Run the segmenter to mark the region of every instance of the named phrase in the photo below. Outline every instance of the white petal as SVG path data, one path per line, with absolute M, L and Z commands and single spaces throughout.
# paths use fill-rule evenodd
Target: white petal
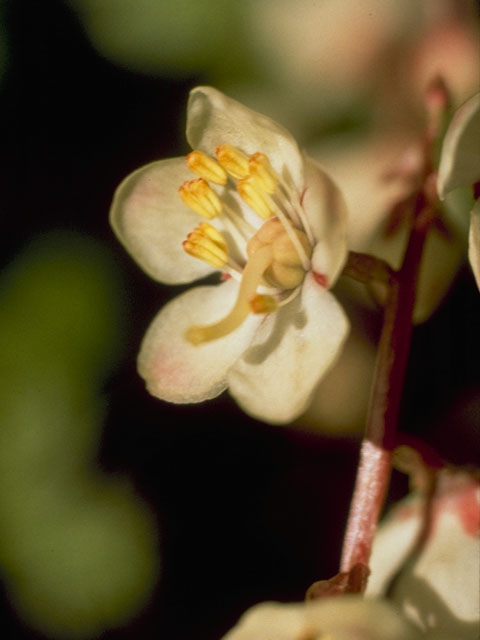
M 348 322 L 342 309 L 332 294 L 317 284 L 311 274 L 307 274 L 299 296 L 275 313 L 268 315 L 260 326 L 251 345 L 227 375 L 231 394 L 247 413 L 271 423 L 288 423 L 306 409 L 315 386 L 321 377 L 333 363 L 348 331 Z
M 371 573 L 367 589 L 367 596 L 377 596 L 389 589 L 389 598 L 401 608 L 407 618 L 426 631 L 446 633 L 446 637 L 473 640 L 477 637 L 479 616 L 478 599 L 480 584 L 479 504 L 480 500 L 478 480 L 468 474 L 444 470 L 438 475 L 437 490 L 433 503 L 431 527 L 422 549 L 412 555 L 421 528 L 424 515 L 424 502 L 421 496 L 414 494 L 399 503 L 377 533 L 370 562 Z
M 445 136 L 443 143 L 440 160 L 437 184 L 439 196 L 443 199 L 448 192 L 460 186 L 469 186 L 480 180 L 480 93 L 477 93 L 468 100 L 456 111 Z
M 194 177 L 185 165 L 184 158 L 174 158 L 152 163 L 141 168 L 129 175 L 120 185 L 115 194 L 110 213 L 110 221 L 117 236 L 130 254 L 149 275 L 155 279 L 168 284 L 185 283 L 204 276 L 215 270 L 204 262 L 189 255 L 182 249 L 182 242 L 190 231 L 200 223 L 200 217 L 184 205 L 178 194 L 178 189 L 185 181 Z
M 431 541 L 425 548 L 412 572 L 402 574 L 392 596 L 402 607 L 407 617 L 420 626 L 450 632 L 452 637 L 461 637 L 465 640 L 476 640 L 479 627 L 479 614 L 478 597 L 480 593 L 480 547 L 477 536 L 468 536 L 458 518 L 451 514 L 442 514 L 437 525 L 438 529 Z
M 369 566 L 371 571 L 366 591 L 367 595 L 378 597 L 386 594 L 389 584 L 402 566 L 415 545 L 422 523 L 422 503 L 416 495 L 404 500 L 390 513 L 378 529 L 374 541 Z
M 302 201 L 304 209 L 314 236 L 317 242 L 312 257 L 313 270 L 327 277 L 328 287 L 332 286 L 344 265 L 347 255 L 347 208 L 340 190 L 320 166 L 311 158 L 305 156 L 305 183 L 306 187 Z
M 303 187 L 303 163 L 302 156 L 294 139 L 289 132 L 269 118 L 248 108 L 211 87 L 197 87 L 191 92 L 188 105 L 186 136 L 192 148 L 202 150 L 214 156 L 218 144 L 231 144 L 249 155 L 259 151 L 268 156 L 274 169 L 299 188 Z
M 300 640 L 306 630 L 305 603 L 284 604 L 273 602 L 265 602 L 250 608 L 241 618 L 237 624 L 222 640 Z
M 350 595 L 343 595 L 342 597 L 326 598 L 307 604 L 308 621 L 315 632 L 321 637 L 331 638 L 337 640 L 421 640 L 422 636 L 399 612 L 396 608 L 385 601 L 366 599 L 360 596 Z
M 306 603 L 292 603 L 284 604 L 269 602 L 259 604 L 246 611 L 236 626 L 221 640 L 298 640 L 310 638 L 342 640 L 421 640 L 422 636 L 395 608 L 386 602 L 369 600 L 359 596 L 346 595 L 341 597 L 326 598 Z
M 476 640 L 478 632 L 479 616 L 478 596 L 480 592 L 480 543 L 479 539 L 480 485 L 473 475 L 445 470 L 438 479 L 439 490 L 434 500 L 431 530 L 422 549 L 413 563 L 407 564 L 396 580 L 392 590 L 392 597 L 410 619 L 423 628 L 448 632 L 452 638 L 460 637 L 466 640 Z
M 229 369 L 249 345 L 256 328 L 261 320 L 259 316 L 250 315 L 237 330 L 224 337 L 195 347 L 184 339 L 185 333 L 190 326 L 209 324 L 219 320 L 227 314 L 235 301 L 238 289 L 238 283 L 231 279 L 219 285 L 196 287 L 177 297 L 163 308 L 151 324 L 144 338 L 139 355 L 138 364 L 139 373 L 145 379 L 149 393 L 166 401 L 177 403 L 188 403 L 197 402 L 217 396 L 227 387 L 226 374 Z
M 469 235 L 469 257 L 471 265 L 477 284 L 480 290 L 480 199 L 477 199 L 471 212 L 471 217 Z

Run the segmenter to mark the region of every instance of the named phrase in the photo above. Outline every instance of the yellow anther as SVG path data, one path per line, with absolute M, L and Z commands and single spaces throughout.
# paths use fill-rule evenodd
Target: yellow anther
M 195 150 L 186 156 L 186 163 L 189 169 L 206 180 L 219 185 L 225 185 L 227 181 L 227 174 L 217 161 L 201 151 Z
M 255 314 L 267 313 L 277 311 L 278 305 L 274 297 L 269 295 L 261 294 L 256 294 L 249 300 L 249 304 L 251 311 Z
M 184 203 L 198 214 L 208 219 L 213 219 L 221 212 L 222 208 L 221 201 L 205 179 L 198 178 L 193 180 L 185 182 L 179 189 L 179 195 Z
M 194 231 L 199 231 L 212 241 L 219 247 L 221 247 L 226 253 L 227 249 L 227 243 L 224 237 L 219 230 L 210 224 L 203 222 L 198 225 Z
M 249 173 L 249 164 L 248 157 L 241 151 L 229 144 L 221 144 L 217 146 L 216 153 L 216 157 L 221 166 L 224 168 L 229 175 L 236 179 L 241 179 L 247 177 Z
M 275 215 L 275 206 L 269 194 L 262 189 L 255 178 L 248 177 L 237 182 L 237 190 L 241 197 L 258 215 L 264 219 L 268 219 Z
M 228 249 L 226 241 L 220 232 L 211 225 L 206 223 L 202 223 L 197 227 L 188 235 L 182 246 L 187 253 L 192 256 L 202 260 L 214 267 L 220 269 L 224 268 L 228 260 Z
M 257 152 L 250 157 L 249 162 L 249 175 L 256 180 L 260 187 L 268 193 L 273 194 L 276 190 L 278 182 L 278 178 L 273 168 L 272 167 L 268 158 L 265 154 Z

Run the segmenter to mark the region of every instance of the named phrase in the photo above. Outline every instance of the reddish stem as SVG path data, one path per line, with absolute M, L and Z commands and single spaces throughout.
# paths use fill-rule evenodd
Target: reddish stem
M 392 274 L 379 344 L 376 367 L 365 434 L 360 451 L 360 459 L 345 537 L 340 570 L 347 573 L 358 563 L 368 566 L 374 535 L 388 485 L 399 410 L 411 338 L 414 303 L 420 263 L 427 231 L 433 216 L 433 210 L 426 200 L 424 192 L 420 191 L 416 199 L 412 226 L 402 265 L 399 271 Z

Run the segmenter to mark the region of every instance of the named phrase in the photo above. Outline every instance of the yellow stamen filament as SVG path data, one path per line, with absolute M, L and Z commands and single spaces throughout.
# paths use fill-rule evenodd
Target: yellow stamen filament
M 275 206 L 269 194 L 263 190 L 255 178 L 248 177 L 237 182 L 237 191 L 241 197 L 258 215 L 264 219 L 268 219 L 275 214 Z
M 263 189 L 272 195 L 277 191 L 274 200 L 278 207 L 280 202 L 288 203 L 290 211 L 288 212 L 291 217 L 292 212 L 298 219 L 305 231 L 310 244 L 314 244 L 314 237 L 304 211 L 298 200 L 298 195 L 292 191 L 285 181 L 272 167 L 268 157 L 265 154 L 257 152 L 250 157 L 249 161 L 250 175 L 258 178 L 261 182 Z
M 280 308 L 284 306 L 289 303 L 297 297 L 300 291 L 300 287 L 297 287 L 291 291 L 287 296 L 280 300 L 277 304 L 277 308 Z
M 193 180 L 185 182 L 179 189 L 179 194 L 183 202 L 190 208 L 203 217 L 209 219 L 215 218 L 222 210 L 222 203 L 216 194 L 205 179 L 198 178 Z
M 230 176 L 236 179 L 241 179 L 247 177 L 249 173 L 249 164 L 248 157 L 242 152 L 231 145 L 227 144 L 222 144 L 217 146 L 216 153 L 216 158 L 220 164 Z
M 248 240 L 255 232 L 256 230 L 249 222 L 242 217 L 242 213 L 225 203 L 223 203 L 222 213 L 225 214 L 225 222 L 229 224 L 231 232 L 233 236 L 240 236 L 242 241 Z
M 227 244 L 221 233 L 211 225 L 206 223 L 202 223 L 188 235 L 182 246 L 187 253 L 210 264 L 212 267 L 223 269 L 227 263 L 228 259 L 228 249 Z
M 189 169 L 204 179 L 219 185 L 225 185 L 228 178 L 227 174 L 217 161 L 201 151 L 195 150 L 186 156 L 186 164 Z
M 298 218 L 304 230 L 311 245 L 315 243 L 314 236 L 304 210 L 299 200 L 297 193 L 292 193 L 292 190 L 281 177 L 279 177 L 280 189 L 280 193 L 283 200 L 289 202 L 292 209 Z
M 216 148 L 216 160 L 200 151 L 194 150 L 187 156 L 186 165 L 201 177 L 185 182 L 178 191 L 184 203 L 204 218 L 212 219 L 221 214 L 223 223 L 228 231 L 229 242 L 238 242 L 239 247 L 245 246 L 248 259 L 244 267 L 233 260 L 229 253 L 227 239 L 212 225 L 202 222 L 185 239 L 182 246 L 187 253 L 232 276 L 239 281 L 237 299 L 228 314 L 219 321 L 209 325 L 192 325 L 185 333 L 186 340 L 195 346 L 226 336 L 238 328 L 250 314 L 265 314 L 274 312 L 292 300 L 298 293 L 306 272 L 309 268 L 313 244 L 312 235 L 296 187 L 287 184 L 286 180 L 274 170 L 267 156 L 262 153 L 255 153 L 249 157 L 232 145 L 222 144 Z M 233 185 L 231 178 L 236 182 L 236 190 L 244 202 L 265 221 L 258 229 L 243 218 L 243 208 L 220 199 L 208 182 L 227 187 L 227 192 Z M 261 284 L 263 293 L 256 293 Z
M 249 160 L 249 173 L 250 177 L 254 178 L 262 189 L 271 195 L 276 191 L 278 183 L 278 178 L 270 163 L 268 157 L 262 153 L 254 153 Z
M 266 245 L 254 253 L 248 261 L 244 269 L 236 301 L 233 307 L 228 315 L 219 321 L 211 325 L 199 326 L 195 325 L 189 328 L 186 333 L 186 339 L 192 344 L 196 346 L 222 337 L 227 335 L 239 327 L 244 321 L 251 311 L 249 302 L 255 294 L 264 273 L 271 263 L 273 252 L 271 245 Z
M 272 312 L 277 310 L 278 305 L 274 297 L 270 295 L 260 294 L 255 294 L 249 301 L 250 308 L 252 312 L 256 314 L 267 313 Z
M 249 160 L 249 178 L 237 182 L 237 190 L 246 203 L 262 217 L 266 219 L 276 215 L 279 219 L 297 251 L 304 269 L 308 270 L 310 263 L 305 250 L 295 234 L 294 228 L 290 220 L 290 215 L 292 211 L 298 215 L 297 208 L 292 205 L 293 198 L 286 194 L 287 187 L 284 182 L 275 171 L 266 155 L 258 152 L 252 155 Z M 279 183 L 282 191 L 276 193 Z M 300 221 L 305 222 L 304 214 Z

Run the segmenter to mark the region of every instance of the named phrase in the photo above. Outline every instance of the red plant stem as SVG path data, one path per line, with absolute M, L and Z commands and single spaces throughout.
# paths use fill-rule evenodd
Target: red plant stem
M 417 197 L 412 225 L 402 265 L 399 271 L 392 274 L 378 350 L 376 367 L 365 433 L 361 448 L 356 481 L 344 541 L 340 571 L 348 572 L 358 563 L 368 566 L 374 535 L 390 478 L 392 451 L 395 445 L 395 436 L 412 332 L 412 320 L 419 269 L 427 231 L 433 216 L 433 211 L 422 190 Z

